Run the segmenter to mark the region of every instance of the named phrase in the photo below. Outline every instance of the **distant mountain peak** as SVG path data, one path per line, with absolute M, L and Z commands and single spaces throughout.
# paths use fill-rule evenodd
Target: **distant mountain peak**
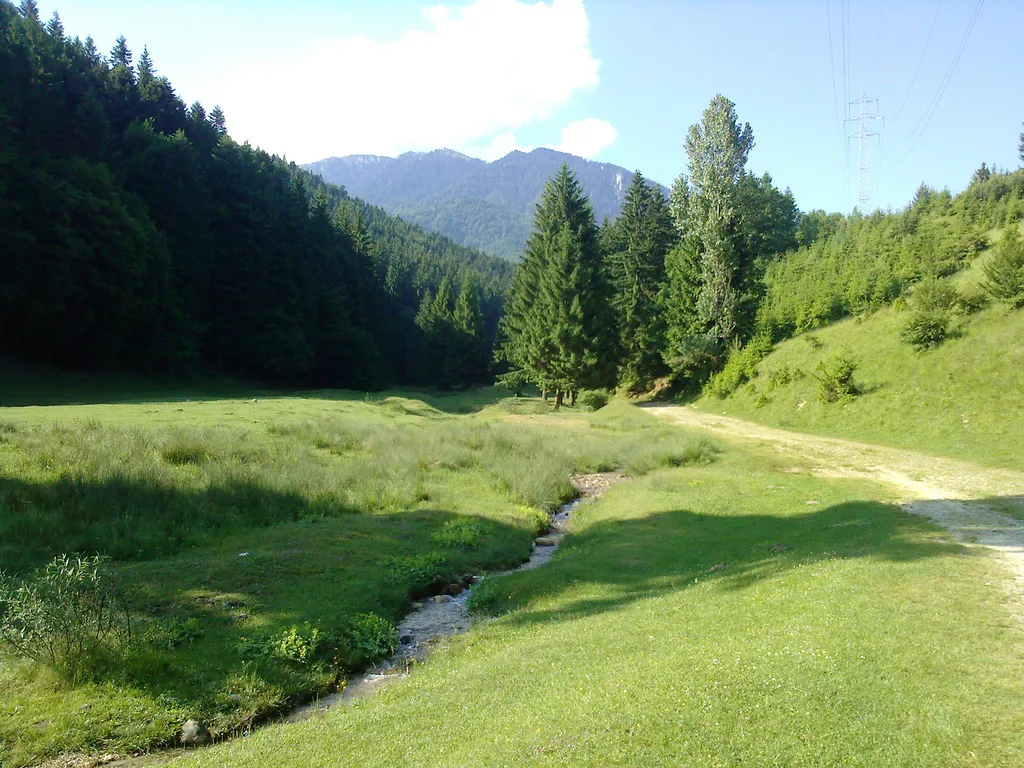
M 546 147 L 539 147 L 529 151 L 515 150 L 490 163 L 447 148 L 424 152 L 407 152 L 395 158 L 366 155 L 332 158 L 304 166 L 328 181 L 343 185 L 349 193 L 427 229 L 443 233 L 462 244 L 510 259 L 518 258 L 531 231 L 535 205 L 547 183 L 565 162 L 575 171 L 599 221 L 617 216 L 634 172 L 612 164 L 592 161 Z

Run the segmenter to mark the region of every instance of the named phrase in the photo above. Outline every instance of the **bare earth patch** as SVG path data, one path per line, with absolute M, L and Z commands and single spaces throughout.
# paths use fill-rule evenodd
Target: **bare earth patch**
M 1010 470 L 985 468 L 966 462 L 868 443 L 811 435 L 762 425 L 722 415 L 705 413 L 688 406 L 649 406 L 644 409 L 662 419 L 685 427 L 711 431 L 721 438 L 756 443 L 808 464 L 808 468 L 792 468 L 796 472 L 808 471 L 815 476 L 864 478 L 884 483 L 897 489 L 900 506 L 908 512 L 927 517 L 950 532 L 955 540 L 969 546 L 986 548 L 997 555 L 1009 570 L 1010 611 L 1024 622 L 1024 522 L 998 511 L 997 506 L 1011 505 L 1024 509 L 1024 474 Z

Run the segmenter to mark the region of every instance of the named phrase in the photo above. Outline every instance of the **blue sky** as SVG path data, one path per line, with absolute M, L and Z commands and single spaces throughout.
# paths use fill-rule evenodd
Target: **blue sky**
M 1024 2 L 1010 0 L 966 0 L 706 0 L 482 0 L 349 2 L 336 0 L 205 0 L 42 0 L 43 16 L 58 10 L 70 35 L 92 35 L 103 52 L 123 33 L 137 57 L 145 44 L 184 100 L 223 106 L 232 135 L 299 162 L 355 153 L 391 154 L 446 146 L 490 160 L 514 148 L 549 146 L 635 169 L 667 185 L 685 169 L 684 134 L 717 92 L 735 101 L 741 120 L 751 123 L 757 143 L 747 167 L 757 172 L 769 171 L 779 186 L 791 188 L 801 209 L 850 210 L 857 202 L 857 146 L 844 138 L 845 103 L 865 94 L 878 100 L 880 138 L 871 140 L 871 207 L 903 207 L 920 183 L 961 190 L 981 162 L 1014 169 L 1024 112 Z M 972 31 L 952 69 L 967 29 Z

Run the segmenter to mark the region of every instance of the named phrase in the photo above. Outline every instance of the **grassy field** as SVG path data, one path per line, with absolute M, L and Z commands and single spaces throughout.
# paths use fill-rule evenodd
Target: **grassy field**
M 987 308 L 963 323 L 957 336 L 944 342 L 940 347 L 919 354 L 898 338 L 907 313 L 888 308 L 862 319 L 855 317 L 781 343 L 758 367 L 758 375 L 727 398 L 705 397 L 696 402 L 699 408 L 800 431 L 853 438 L 956 457 L 992 466 L 1024 469 L 1024 408 L 1024 312 L 1008 313 L 999 306 Z M 854 378 L 862 393 L 849 403 L 822 404 L 818 398 L 818 382 L 812 375 L 817 365 L 841 350 L 848 350 L 859 365 Z
M 581 508 L 572 533 L 546 568 L 485 581 L 472 598 L 475 610 L 497 617 L 454 639 L 410 677 L 370 699 L 302 724 L 273 727 L 174 763 L 184 766 L 345 765 L 376 766 L 867 766 L 1024 766 L 1024 652 L 1019 627 L 1003 609 L 1002 575 L 993 561 L 956 545 L 931 525 L 886 503 L 888 491 L 862 482 L 818 479 L 769 455 L 732 449 L 707 465 L 660 470 L 615 488 L 600 502 Z
M 495 404 L 495 392 L 424 396 L 415 398 L 333 392 L 281 397 L 203 399 L 181 393 L 140 401 L 0 408 L 0 568 L 24 575 L 61 552 L 97 552 L 111 556 L 135 617 L 135 642 L 98 658 L 85 681 L 71 684 L 45 669 L 12 658 L 0 659 L 0 765 L 20 767 L 60 753 L 140 750 L 174 741 L 185 718 L 203 718 L 220 734 L 236 732 L 309 696 L 326 691 L 373 655 L 359 640 L 368 621 L 396 622 L 413 598 L 464 574 L 520 563 L 550 509 L 573 496 L 570 473 L 623 468 L 634 474 L 711 458 L 711 444 L 654 422 L 621 403 L 597 413 L 544 418 L 538 401 L 512 399 Z M 290 637 L 309 640 L 314 627 L 322 637 L 312 658 L 300 659 L 279 653 Z

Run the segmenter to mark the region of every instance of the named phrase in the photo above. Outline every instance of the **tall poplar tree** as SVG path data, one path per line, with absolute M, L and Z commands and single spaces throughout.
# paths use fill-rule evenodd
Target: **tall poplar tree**
M 675 326 L 669 328 L 668 338 L 675 341 L 675 348 L 665 349 L 665 359 L 685 359 L 707 355 L 717 359 L 738 334 L 745 271 L 750 265 L 752 254 L 745 254 L 739 234 L 741 213 L 741 184 L 748 155 L 754 145 L 753 132 L 748 124 L 739 125 L 734 103 L 718 94 L 703 113 L 702 121 L 689 129 L 685 145 L 689 163 L 689 175 L 680 177 L 672 189 L 671 210 L 684 245 L 678 270 L 672 271 L 676 278 L 685 280 L 692 258 L 696 263 L 696 291 L 692 317 L 676 311 Z M 668 286 L 665 295 L 680 294 L 686 287 Z M 691 358 L 686 367 L 693 367 Z
M 543 390 L 556 390 L 556 408 L 561 404 L 563 393 L 574 393 L 583 386 L 608 386 L 614 379 L 614 351 L 606 285 L 603 275 L 597 229 L 591 207 L 575 175 L 564 164 L 554 178 L 547 184 L 537 207 L 534 232 L 527 243 L 523 261 L 518 267 L 502 321 L 502 340 L 497 357 L 510 365 L 510 371 L 501 378 L 507 384 L 533 383 Z
M 664 371 L 664 364 L 660 356 L 662 329 L 657 302 L 659 290 L 665 276 L 665 257 L 674 239 L 667 203 L 658 187 L 651 187 L 640 173 L 636 172 L 626 193 L 620 218 L 606 228 L 607 266 L 614 294 L 613 303 L 616 315 L 619 358 L 618 382 L 633 390 L 647 389 L 656 377 Z

